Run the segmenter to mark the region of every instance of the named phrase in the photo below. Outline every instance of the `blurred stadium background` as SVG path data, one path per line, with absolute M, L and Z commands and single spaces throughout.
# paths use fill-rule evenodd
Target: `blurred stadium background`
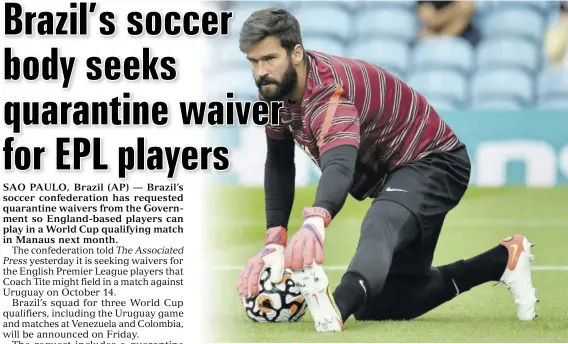
M 377 64 L 393 73 L 423 93 L 439 109 L 469 108 L 490 109 L 516 109 L 530 107 L 568 109 L 568 55 L 564 64 L 555 65 L 547 55 L 546 43 L 547 31 L 561 21 L 560 1 L 475 1 L 471 20 L 471 30 L 463 36 L 435 36 L 425 39 L 418 39 L 426 25 L 419 14 L 419 5 L 416 1 L 235 1 L 223 3 L 224 7 L 234 12 L 231 35 L 222 43 L 221 51 L 215 50 L 223 63 L 223 79 L 243 97 L 255 99 L 256 90 L 250 79 L 249 63 L 238 49 L 238 36 L 243 23 L 251 12 L 257 9 L 269 7 L 285 8 L 297 16 L 301 26 L 305 48 L 347 57 L 363 59 Z
M 421 6 L 432 5 L 416 1 L 223 1 L 214 4 L 233 12 L 230 35 L 209 38 L 208 78 L 204 81 L 208 96 L 214 99 L 225 99 L 226 92 L 234 92 L 236 100 L 257 100 L 257 91 L 248 62 L 238 48 L 239 33 L 245 20 L 254 10 L 270 7 L 285 8 L 297 16 L 301 26 L 305 48 L 373 62 L 407 82 L 426 97 L 468 144 L 473 159 L 478 161 L 474 166 L 472 184 L 486 186 L 516 185 L 549 186 L 568 183 L 568 114 L 568 5 L 559 1 L 474 1 L 468 3 L 473 7 L 468 18 L 470 26 L 462 35 L 439 35 L 422 38 L 426 20 Z M 232 165 L 229 171 L 221 175 L 223 181 L 233 184 L 256 186 L 262 184 L 264 156 L 263 128 L 251 126 L 215 128 L 215 138 L 232 150 Z M 299 153 L 297 180 L 299 185 L 312 185 L 318 180 L 319 172 L 307 157 Z M 437 6 L 450 5 L 452 1 L 436 2 Z M 511 163 L 519 160 L 525 164 Z

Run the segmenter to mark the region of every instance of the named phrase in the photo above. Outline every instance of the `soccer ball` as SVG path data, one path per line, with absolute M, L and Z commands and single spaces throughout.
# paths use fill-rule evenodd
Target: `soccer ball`
M 282 281 L 277 284 L 273 284 L 270 280 L 270 268 L 266 268 L 261 276 L 259 287 L 259 293 L 255 296 L 248 298 L 242 298 L 242 304 L 247 316 L 252 320 L 256 322 L 297 322 L 303 317 L 307 309 L 307 305 L 303 297 L 292 278 L 292 274 L 290 270 L 285 269 Z

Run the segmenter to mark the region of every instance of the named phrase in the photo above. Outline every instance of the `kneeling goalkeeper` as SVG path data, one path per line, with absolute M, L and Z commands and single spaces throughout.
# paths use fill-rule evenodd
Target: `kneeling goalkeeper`
M 367 62 L 304 49 L 297 20 L 286 10 L 267 9 L 253 13 L 244 24 L 240 38 L 240 47 L 249 59 L 262 101 L 282 100 L 284 105 L 280 112 L 280 125 L 266 126 L 267 153 L 265 169 L 265 192 L 267 227 L 264 249 L 250 259 L 240 275 L 237 284 L 238 293 L 244 297 L 257 294 L 259 278 L 264 267 L 271 267 L 276 282 L 285 267 L 296 270 L 294 274 L 319 332 L 342 331 L 344 322 L 353 315 L 358 320 L 406 320 L 418 317 L 474 287 L 489 281 L 501 282 L 507 285 L 516 302 L 519 320 L 533 320 L 536 298 L 531 279 L 531 245 L 524 235 L 515 235 L 502 240 L 494 247 L 472 258 L 441 266 L 432 266 L 432 260 L 445 217 L 460 201 L 468 186 L 470 177 L 470 160 L 465 146 L 424 97 L 402 81 L 378 66 Z M 362 222 L 358 247 L 338 287 L 330 295 L 328 279 L 324 271 L 324 245 L 328 227 L 340 212 L 349 194 L 360 201 L 371 197 L 372 202 Z M 322 171 L 313 204 L 307 205 L 302 214 L 305 222 L 287 243 L 287 226 L 294 200 L 295 180 L 294 150 L 296 144 L 303 148 Z

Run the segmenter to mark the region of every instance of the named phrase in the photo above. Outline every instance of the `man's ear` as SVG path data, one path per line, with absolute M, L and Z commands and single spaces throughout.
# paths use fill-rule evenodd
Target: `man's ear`
M 304 54 L 304 50 L 302 46 L 303 45 L 297 44 L 294 48 L 292 54 L 292 60 L 293 64 L 297 65 L 303 61 Z

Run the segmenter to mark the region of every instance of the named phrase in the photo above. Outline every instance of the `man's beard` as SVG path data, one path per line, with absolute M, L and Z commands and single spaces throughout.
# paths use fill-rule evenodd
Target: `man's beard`
M 262 77 L 255 82 L 263 99 L 270 101 L 276 101 L 283 100 L 286 96 L 290 95 L 296 86 L 298 77 L 295 69 L 292 64 L 289 64 L 289 67 L 280 82 L 273 79 Z M 267 90 L 263 90 L 262 85 L 275 85 L 276 89 L 273 91 Z

